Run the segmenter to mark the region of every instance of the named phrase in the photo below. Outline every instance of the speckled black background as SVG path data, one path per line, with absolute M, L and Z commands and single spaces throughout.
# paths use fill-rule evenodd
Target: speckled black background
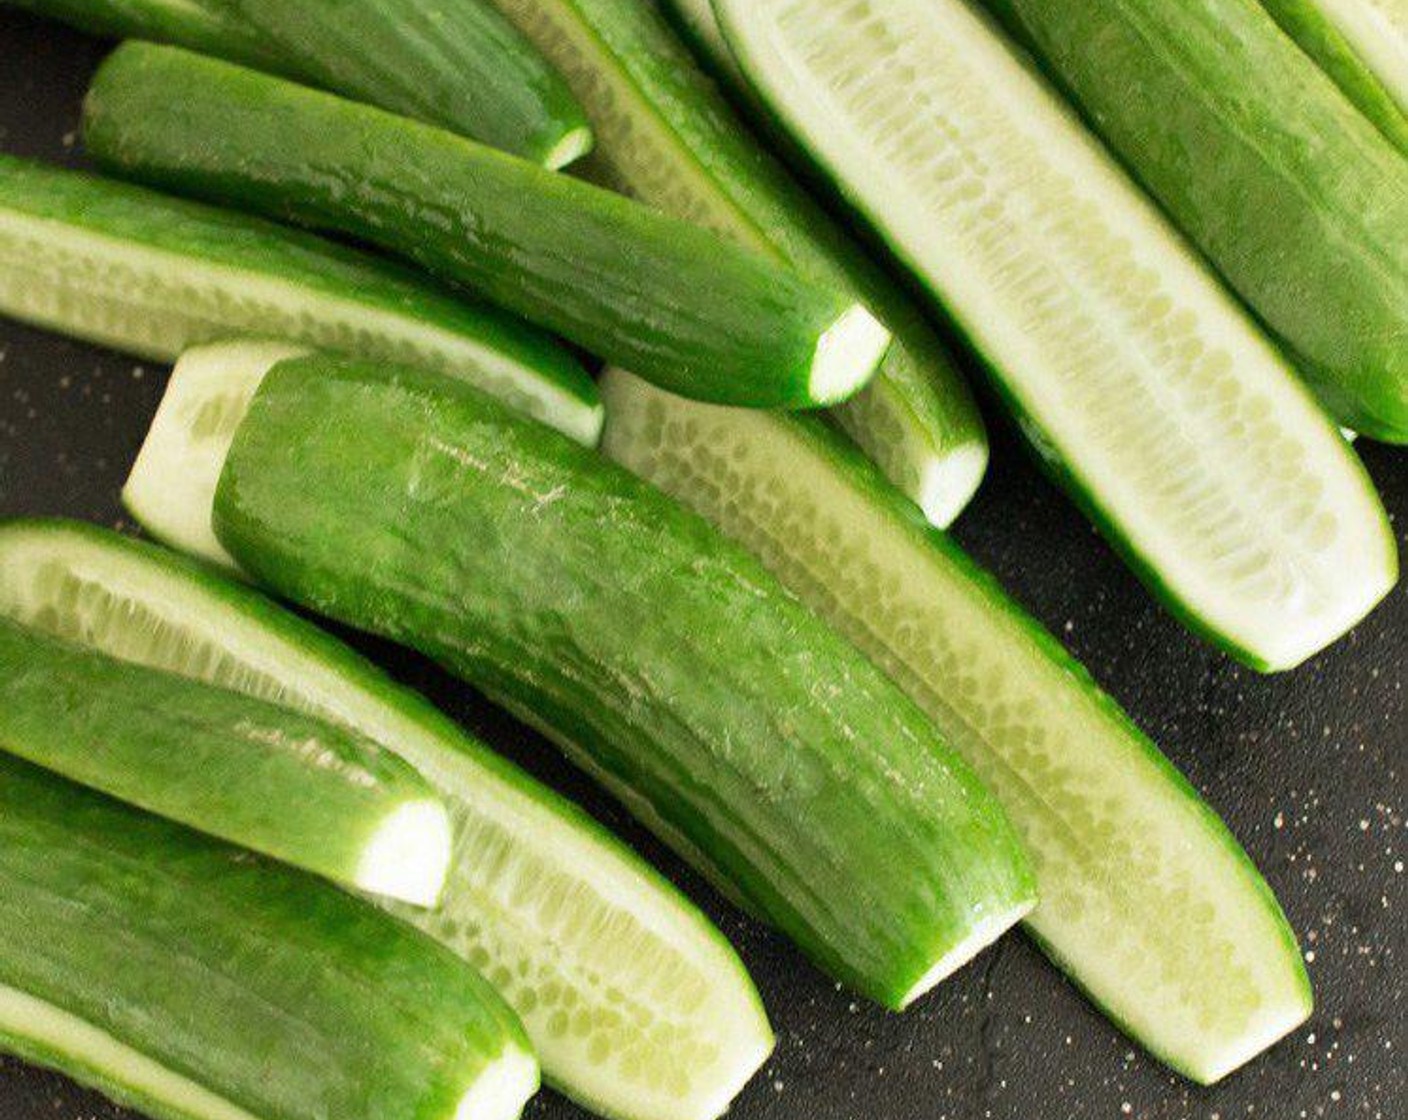
M 732 911 L 529 733 L 422 662 L 373 643 L 358 643 L 495 745 L 580 801 L 639 846 L 701 901 L 739 948 L 759 983 L 779 1038 L 776 1054 L 733 1109 L 739 1119 L 1064 1120 L 1135 1117 L 1150 1120 L 1335 1117 L 1399 1120 L 1408 1115 L 1408 992 L 1400 967 L 1405 945 L 1404 747 L 1408 744 L 1408 593 L 1401 589 L 1346 641 L 1295 674 L 1263 679 L 1200 645 L 1160 611 L 1068 504 L 1039 478 L 1010 434 L 998 426 L 989 481 L 956 535 L 1075 651 L 1225 815 L 1279 894 L 1304 947 L 1318 998 L 1313 1020 L 1261 1060 L 1213 1090 L 1199 1090 L 1169 1074 L 1105 1024 L 1019 934 L 1010 936 L 903 1016 L 888 1015 L 837 989 L 777 937 Z M 0 320 L 0 514 L 61 514 L 124 527 L 116 493 L 162 391 L 167 371 Z M 75 133 L 83 89 L 104 45 L 52 24 L 0 11 L 0 151 L 65 163 L 80 162 Z M 128 1115 L 55 1075 L 0 1057 L 0 1120 L 127 1120 Z M 1363 453 L 1394 517 L 1401 544 L 1408 515 L 1408 453 L 1366 444 Z M 529 1109 L 540 1120 L 584 1115 L 546 1091 Z

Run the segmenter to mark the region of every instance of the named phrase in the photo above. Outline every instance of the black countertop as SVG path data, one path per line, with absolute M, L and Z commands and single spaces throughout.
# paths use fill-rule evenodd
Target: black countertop
M 1348 639 L 1294 674 L 1262 678 L 1200 644 L 1159 609 L 1065 500 L 1039 477 L 1011 433 L 994 423 L 994 464 L 984 489 L 955 534 L 1078 655 L 1226 817 L 1280 897 L 1306 953 L 1318 1000 L 1313 1020 L 1268 1054 L 1215 1089 L 1201 1090 L 1170 1074 L 1109 1027 L 1020 934 L 1008 937 L 903 1016 L 887 1014 L 836 988 L 777 936 L 735 913 L 531 734 L 418 659 L 365 640 L 356 643 L 526 767 L 577 799 L 642 849 L 700 901 L 737 945 L 759 984 L 778 1035 L 777 1053 L 733 1109 L 739 1120 L 821 1120 L 862 1117 L 913 1120 L 1211 1120 L 1346 1117 L 1395 1120 L 1408 1116 L 1408 987 L 1399 966 L 1407 953 L 1403 752 L 1408 743 L 1408 592 L 1401 588 Z M 122 526 L 117 490 L 161 394 L 166 370 L 0 320 L 0 515 L 61 514 Z M 81 93 L 105 45 L 38 19 L 0 11 L 0 151 L 70 164 L 81 162 L 75 137 Z M 129 1115 L 55 1075 L 0 1057 L 0 1120 L 112 1120 Z M 1408 453 L 1366 443 L 1361 450 L 1405 541 L 1408 512 Z M 585 1115 L 547 1091 L 528 1110 L 540 1120 Z

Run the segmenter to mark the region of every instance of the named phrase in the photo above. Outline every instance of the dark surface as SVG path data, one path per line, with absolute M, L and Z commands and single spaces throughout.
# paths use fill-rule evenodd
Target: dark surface
M 775 936 L 731 911 L 533 736 L 415 658 L 359 643 L 491 742 L 585 804 L 683 883 L 717 919 L 753 969 L 779 1037 L 777 1053 L 733 1110 L 739 1118 L 1005 1120 L 1143 1117 L 1167 1120 L 1341 1116 L 1397 1120 L 1408 1115 L 1408 1013 L 1399 961 L 1406 954 L 1403 748 L 1408 744 L 1408 593 L 1401 589 L 1346 641 L 1299 672 L 1261 678 L 1199 644 L 1157 608 L 1077 514 L 1038 477 L 1008 432 L 998 430 L 990 479 L 956 535 L 1082 659 L 1228 819 L 1281 898 L 1306 952 L 1318 1000 L 1312 1022 L 1215 1090 L 1198 1090 L 1165 1071 L 1105 1024 L 1022 937 L 1013 934 L 903 1016 L 888 1015 L 837 989 Z M 0 514 L 61 514 L 122 526 L 118 489 L 161 392 L 167 371 L 0 320 Z M 78 103 L 102 44 L 35 19 L 0 12 L 0 151 L 74 164 Z M 0 1057 L 0 1120 L 111 1120 L 128 1115 L 57 1076 Z M 1400 543 L 1408 510 L 1408 453 L 1366 444 L 1364 456 L 1394 515 Z M 583 1116 L 558 1096 L 544 1092 L 529 1111 L 538 1118 Z

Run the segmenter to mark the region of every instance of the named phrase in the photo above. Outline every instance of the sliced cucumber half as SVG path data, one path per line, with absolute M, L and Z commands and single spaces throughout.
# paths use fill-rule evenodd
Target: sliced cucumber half
M 13 522 L 0 528 L 0 615 L 103 652 L 224 686 L 350 727 L 401 755 L 432 783 L 448 805 L 457 839 L 448 882 L 438 911 L 395 906 L 394 911 L 476 965 L 521 1016 L 552 1084 L 601 1114 L 628 1120 L 709 1120 L 718 1115 L 769 1054 L 773 1039 L 755 990 L 737 957 L 717 931 L 678 891 L 586 815 L 469 737 L 412 692 L 395 685 L 350 649 L 250 590 L 169 552 L 92 527 L 62 522 Z
M 717 0 L 715 7 L 735 56 L 766 101 L 967 333 L 1047 463 L 1146 582 L 1185 622 L 1258 669 L 1292 668 L 1344 634 L 1385 595 L 1397 579 L 1397 556 L 1385 512 L 1359 462 L 1274 349 L 1165 221 L 991 25 L 961 0 L 893 0 L 852 6 L 806 0 Z
M 309 235 L 121 183 L 0 155 L 0 314 L 150 359 L 172 362 L 187 346 L 233 337 L 280 338 L 310 346 L 404 363 L 472 381 L 487 392 L 584 443 L 594 444 L 601 433 L 601 408 L 592 379 L 558 343 L 513 317 L 465 296 L 455 298 L 408 271 Z
M 1267 886 L 1218 817 L 1074 660 L 943 535 L 927 527 L 856 452 L 816 422 L 688 403 L 617 372 L 602 383 L 607 409 L 605 453 L 687 504 L 751 549 L 797 594 L 861 647 L 905 689 L 1002 802 L 1033 859 L 1040 900 L 1026 926 L 1060 966 L 1125 1030 L 1173 1067 L 1202 1082 L 1217 1081 L 1306 1019 L 1312 998 L 1295 939 Z

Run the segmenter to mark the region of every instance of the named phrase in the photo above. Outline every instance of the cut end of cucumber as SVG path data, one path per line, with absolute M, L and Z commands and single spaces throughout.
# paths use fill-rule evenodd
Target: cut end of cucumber
M 975 924 L 969 936 L 946 952 L 898 1001 L 897 1010 L 903 1010 L 962 967 L 969 963 L 1005 933 L 1032 912 L 1036 905 L 1035 900 L 1027 900 L 1018 906 L 998 914 L 989 916 Z
M 559 170 L 568 166 L 590 153 L 595 146 L 595 135 L 589 126 L 583 125 L 566 133 L 544 157 L 543 164 L 548 170 Z
M 892 338 L 890 331 L 862 304 L 850 306 L 821 337 L 812 362 L 809 385 L 810 398 L 818 405 L 825 406 L 841 402 L 858 392 L 873 376 L 890 345 Z
M 445 887 L 452 851 L 452 830 L 446 809 L 439 801 L 430 800 L 407 803 L 396 810 L 382 823 L 364 851 L 355 878 L 358 887 L 368 892 L 427 908 L 436 906 Z
M 501 1056 L 493 1067 L 481 1073 L 461 1100 L 453 1116 L 453 1120 L 515 1120 L 522 1112 L 528 1101 L 538 1090 L 540 1083 L 540 1072 L 536 1061 L 525 1051 L 511 1048 Z
M 199 346 L 184 353 L 176 363 L 155 418 L 122 491 L 123 504 L 143 528 L 161 542 L 235 572 L 238 567 L 216 538 L 211 522 L 214 495 L 230 444 L 252 397 L 268 371 L 280 361 L 306 353 L 307 349 L 280 342 L 248 341 Z
M 1215 1084 L 1258 1057 L 1309 1019 L 1314 1009 L 1313 997 L 1307 980 L 1299 999 L 1265 1011 L 1256 1026 L 1243 1032 L 1235 1041 L 1235 1045 L 1208 1053 L 1202 1061 L 1187 1065 L 1179 1071 L 1201 1085 Z
M 971 501 L 981 484 L 988 466 L 989 452 L 986 442 L 973 442 L 953 448 L 944 455 L 927 462 L 923 471 L 917 501 L 928 522 L 941 530 L 948 528 Z

